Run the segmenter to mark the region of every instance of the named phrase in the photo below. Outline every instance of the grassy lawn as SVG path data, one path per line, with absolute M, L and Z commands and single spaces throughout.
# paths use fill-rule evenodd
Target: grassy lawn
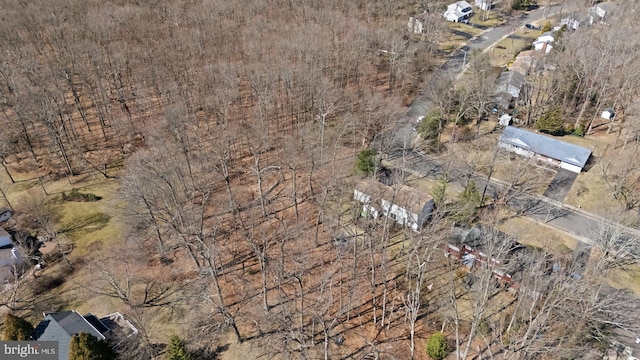
M 407 185 L 428 194 L 433 194 L 434 190 L 438 185 L 440 181 L 436 179 L 427 178 L 421 177 L 414 175 L 409 175 L 406 181 Z M 445 193 L 447 199 L 455 199 L 458 197 L 458 193 L 463 190 L 459 186 L 453 183 L 449 183 L 446 188 Z
M 451 52 L 457 48 L 462 46 L 466 43 L 466 39 L 463 37 L 452 34 L 450 35 L 448 39 L 444 41 L 439 44 L 439 49 L 446 52 Z
M 527 218 L 519 217 L 509 218 L 502 223 L 499 228 L 502 231 L 516 237 L 518 242 L 525 245 L 543 249 L 557 255 L 563 255 L 570 254 L 577 244 L 577 240 L 570 236 L 545 226 Z
M 615 288 L 620 289 L 627 289 L 631 291 L 638 296 L 640 296 L 640 265 L 636 264 L 622 268 L 613 270 L 609 275 L 608 281 L 609 285 Z
M 104 246 L 118 241 L 121 237 L 121 229 L 117 215 L 118 203 L 116 197 L 118 185 L 114 180 L 109 181 L 105 180 L 104 182 L 83 188 L 80 192 L 94 194 L 102 199 L 94 202 L 59 201 L 56 208 L 61 216 L 58 225 L 58 232 L 66 235 L 74 245 L 73 256 L 81 256 L 90 255 L 87 250 L 93 243 L 100 242 Z
M 488 50 L 491 58 L 491 64 L 494 66 L 502 66 L 511 63 L 519 52 L 530 47 L 533 41 L 540 35 L 540 31 L 536 30 L 521 29 L 517 29 L 513 37 L 510 36 L 503 39 Z
M 592 137 L 585 138 L 573 136 L 563 136 L 561 140 L 593 150 L 592 157 L 593 164 L 579 175 L 569 192 L 565 200 L 565 203 L 596 214 L 601 213 L 607 209 L 618 209 L 621 204 L 610 196 L 611 192 L 606 186 L 600 170 L 601 162 L 608 162 L 624 156 L 617 152 L 613 151 L 608 141 L 614 138 L 612 137 L 606 138 L 601 136 L 596 139 Z
M 565 203 L 596 214 L 600 213 L 606 209 L 612 209 L 619 208 L 620 203 L 611 196 L 611 192 L 606 186 L 601 176 L 597 173 L 597 169 L 590 170 L 592 171 L 580 173 L 565 199 Z
M 468 34 L 472 36 L 475 36 L 483 32 L 483 30 L 472 26 L 467 24 L 451 22 L 450 24 L 449 22 L 449 28 L 453 30 L 460 31 Z
M 477 24 L 490 27 L 496 27 L 501 25 L 506 22 L 497 12 L 491 11 L 487 11 L 485 16 L 484 11 L 480 10 L 478 13 L 471 18 L 471 22 Z

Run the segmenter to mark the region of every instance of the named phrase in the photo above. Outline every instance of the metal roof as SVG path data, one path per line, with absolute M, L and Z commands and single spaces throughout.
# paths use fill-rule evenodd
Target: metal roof
M 562 141 L 536 133 L 524 130 L 511 126 L 507 126 L 502 133 L 499 140 L 500 142 L 508 144 L 531 151 L 538 154 L 576 166 L 584 167 L 593 151 L 586 148 Z

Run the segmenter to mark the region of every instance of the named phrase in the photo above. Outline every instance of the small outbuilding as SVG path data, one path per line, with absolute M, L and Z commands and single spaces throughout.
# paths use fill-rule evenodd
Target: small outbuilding
M 609 120 L 613 119 L 615 117 L 615 113 L 613 109 L 611 108 L 606 108 L 601 114 L 601 118 Z

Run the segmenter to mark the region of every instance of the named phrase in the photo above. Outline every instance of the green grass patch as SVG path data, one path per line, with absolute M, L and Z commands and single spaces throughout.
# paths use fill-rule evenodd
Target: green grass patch
M 59 231 L 61 233 L 66 233 L 74 237 L 77 233 L 81 231 L 86 233 L 102 229 L 108 224 L 111 217 L 108 215 L 101 212 L 94 212 L 96 213 L 84 214 L 79 214 L 63 223 Z
M 74 245 L 74 250 L 71 256 L 83 256 L 90 252 L 90 246 L 98 241 L 104 245 L 120 240 L 121 234 L 121 230 L 120 223 L 114 211 L 114 206 L 116 206 L 115 196 L 118 185 L 116 181 L 104 181 L 84 189 L 103 199 L 101 201 L 91 202 L 78 202 L 72 201 L 62 202 L 57 205 L 57 210 L 60 214 L 60 219 L 57 224 L 59 233 L 67 235 L 69 239 Z

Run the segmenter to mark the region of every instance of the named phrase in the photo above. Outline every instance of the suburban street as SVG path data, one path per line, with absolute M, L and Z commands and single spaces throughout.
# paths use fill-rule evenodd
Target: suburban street
M 599 227 L 604 223 L 611 223 L 606 219 L 565 205 L 560 202 L 543 196 L 520 193 L 509 202 L 509 206 L 517 213 L 567 233 L 587 244 L 593 244 L 593 239 Z M 444 164 L 437 159 L 424 155 L 412 148 L 412 142 L 415 136 L 415 132 L 412 128 L 418 117 L 427 114 L 431 106 L 427 88 L 416 98 L 403 118 L 399 120 L 388 145 L 392 149 L 386 154 L 386 160 L 391 161 L 396 168 L 401 168 L 408 172 L 421 176 L 437 178 L 445 174 Z M 454 74 L 462 73 L 465 54 L 477 49 L 485 51 L 502 39 L 526 24 L 536 22 L 561 10 L 559 5 L 546 8 L 542 7 L 528 13 L 499 27 L 488 29 L 476 37 L 472 38 L 452 55 L 433 76 L 434 78 L 450 72 Z M 464 170 L 450 166 L 445 170 L 450 181 L 459 182 L 465 177 Z M 490 197 L 504 190 L 504 185 L 492 180 L 487 185 L 487 196 Z M 482 177 L 477 174 L 471 174 L 479 189 L 483 189 L 486 183 L 486 177 Z M 635 230 L 627 228 L 626 234 L 636 234 Z
M 526 193 L 517 193 L 508 203 L 512 210 L 520 216 L 526 216 L 540 223 L 565 232 L 587 244 L 593 245 L 592 239 L 603 225 L 610 223 L 609 221 L 582 211 L 569 207 L 559 202 L 546 198 L 541 195 L 534 195 Z M 385 160 L 393 164 L 395 168 L 400 169 L 418 176 L 439 179 L 446 174 L 449 181 L 462 188 L 469 175 L 463 168 L 450 163 L 446 163 L 442 160 L 426 156 L 414 151 L 405 152 L 404 157 L 400 149 L 388 154 Z M 505 185 L 493 180 L 488 183 L 486 177 L 478 174 L 470 174 L 480 192 L 484 189 L 485 183 L 487 186 L 486 197 L 491 198 L 507 190 Z

